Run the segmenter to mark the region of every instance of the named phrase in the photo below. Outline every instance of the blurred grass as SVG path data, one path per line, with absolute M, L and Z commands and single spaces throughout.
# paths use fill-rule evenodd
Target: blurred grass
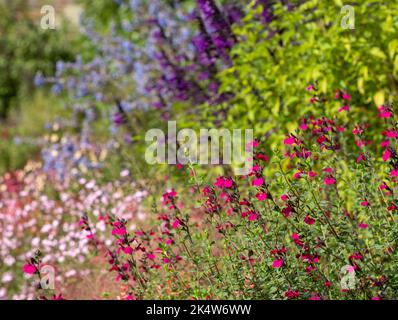
M 24 94 L 21 98 L 20 107 L 13 109 L 8 120 L 5 122 L 0 123 L 0 174 L 21 168 L 24 166 L 28 159 L 34 159 L 38 157 L 40 152 L 40 148 L 37 144 L 42 136 L 46 133 L 45 128 L 45 124 L 60 116 L 65 115 L 67 111 L 63 107 L 62 98 L 56 97 L 48 93 L 44 90 L 35 90 L 35 92 L 30 94 Z

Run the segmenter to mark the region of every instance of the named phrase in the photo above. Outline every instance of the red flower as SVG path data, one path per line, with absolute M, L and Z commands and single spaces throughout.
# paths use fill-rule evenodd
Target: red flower
M 298 298 L 300 295 L 299 291 L 294 291 L 291 289 L 289 289 L 289 290 L 285 292 L 285 297 L 288 297 L 286 298 L 291 299 Z
M 315 219 L 314 219 L 307 215 L 304 219 L 304 222 L 309 225 L 311 225 L 315 223 Z

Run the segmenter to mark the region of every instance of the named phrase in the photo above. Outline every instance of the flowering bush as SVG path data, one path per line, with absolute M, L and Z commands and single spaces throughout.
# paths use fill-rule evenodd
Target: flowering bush
M 170 189 L 162 195 L 160 206 L 154 209 L 159 223 L 147 229 L 128 230 L 129 221 L 108 212 L 103 216 L 113 235 L 112 245 L 107 246 L 109 270 L 115 274 L 115 281 L 123 281 L 121 297 L 127 299 L 157 298 L 232 299 L 387 299 L 396 297 L 396 244 L 397 230 L 395 222 L 397 208 L 394 197 L 398 167 L 396 159 L 396 140 L 398 136 L 393 107 L 385 105 L 379 108 L 380 137 L 374 139 L 381 142 L 381 147 L 374 147 L 374 142 L 367 135 L 368 125 L 344 121 L 343 112 L 351 112 L 347 106 L 351 97 L 348 93 L 338 90 L 334 98 L 344 106 L 334 118 L 307 116 L 301 119 L 296 130 L 286 135 L 282 149 L 270 151 L 266 139 L 261 138 L 252 142 L 255 151 L 250 174 L 238 177 L 219 176 L 212 184 L 202 186 L 193 166 L 185 168 L 191 177 L 189 195 Z M 192 201 L 183 201 L 186 196 L 201 201 L 201 207 L 192 207 Z M 328 108 L 328 99 L 314 96 L 319 102 L 319 107 Z M 311 92 L 317 90 L 314 84 L 306 89 Z M 90 225 L 90 218 L 82 221 L 85 226 Z M 347 275 L 352 277 L 348 286 L 345 280 Z M 87 227 L 89 234 L 98 239 Z M 356 145 L 354 153 L 350 145 Z
M 23 169 L 12 174 L 6 174 L 0 181 L 0 258 L 0 298 L 29 299 L 35 297 L 35 289 L 23 279 L 21 265 L 30 258 L 33 252 L 40 248 L 41 254 L 41 263 L 51 265 L 57 268 L 56 281 L 60 290 L 67 288 L 71 281 L 88 276 L 91 270 L 89 262 L 96 263 L 92 259 L 91 248 L 101 253 L 101 246 L 110 246 L 112 237 L 106 231 L 104 217 L 105 213 L 109 212 L 120 218 L 139 221 L 145 219 L 145 214 L 139 204 L 146 194 L 142 191 L 133 191 L 138 188 L 129 182 L 127 172 L 123 172 L 123 176 L 120 181 L 103 185 L 99 185 L 93 180 L 80 179 L 75 186 L 67 185 L 59 182 L 52 176 L 44 171 L 39 163 L 30 163 Z M 90 229 L 82 228 L 88 216 L 91 217 Z M 135 229 L 134 225 L 130 223 L 130 230 Z M 24 268 L 25 273 L 30 274 L 29 269 Z M 96 241 L 92 240 L 94 234 Z
M 397 54 L 395 4 L 364 1 L 354 5 L 359 15 L 375 16 L 369 32 L 350 32 L 331 20 L 340 1 L 329 6 L 319 1 L 255 1 L 244 7 L 240 1 L 193 0 L 175 1 L 117 0 L 89 2 L 82 29 L 87 49 L 72 62 L 58 61 L 54 77 L 35 76 L 36 86 L 50 84 L 52 90 L 67 107 L 47 125 L 48 131 L 36 142 L 43 158 L 0 177 L 0 299 L 44 299 L 105 298 L 129 300 L 138 299 L 395 299 L 398 293 L 396 201 L 398 170 L 398 123 L 393 101 L 396 96 Z M 144 135 L 150 129 L 167 127 L 165 120 L 174 119 L 183 127 L 195 129 L 199 127 L 253 129 L 256 138 L 244 147 L 255 152 L 246 161 L 250 170 L 246 175 L 232 176 L 230 165 L 200 166 L 193 163 L 157 166 L 144 162 Z M 176 138 L 169 132 L 156 142 L 163 145 Z M 369 43 L 371 49 L 363 51 L 363 43 Z M 357 25 L 364 29 L 364 18 Z

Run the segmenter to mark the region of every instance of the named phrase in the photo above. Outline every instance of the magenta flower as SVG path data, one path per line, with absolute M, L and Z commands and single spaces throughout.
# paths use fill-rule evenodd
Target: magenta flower
M 263 192 L 265 193 L 257 193 L 257 194 L 256 196 L 259 201 L 263 201 L 267 199 L 267 193 Z
M 389 145 L 389 140 L 384 140 L 386 141 L 382 141 L 380 145 L 382 146 L 380 147 L 388 147 Z
M 180 226 L 181 222 L 179 219 L 177 219 L 173 222 L 172 227 L 174 229 L 176 229 Z
M 338 112 L 347 111 L 349 111 L 349 107 L 350 109 L 349 105 L 344 105 L 344 106 L 339 108 Z
M 112 235 L 116 235 L 123 236 L 126 234 L 126 230 L 125 227 L 121 226 L 115 226 L 113 230 L 112 231 Z
M 309 225 L 313 225 L 315 223 L 315 219 L 314 219 L 307 215 L 304 219 L 304 222 Z
M 386 131 L 382 133 L 384 135 L 388 137 L 389 138 L 394 138 L 398 137 L 398 132 L 393 130 L 391 131 Z
M 391 153 L 388 149 L 386 149 L 383 154 L 382 158 L 384 162 L 388 161 L 389 157 L 390 159 Z
M 253 221 L 257 220 L 257 214 L 255 213 L 251 213 L 248 218 L 249 221 Z
M 331 185 L 335 184 L 336 180 L 332 177 L 325 177 L 324 179 L 324 183 L 327 185 Z
M 344 93 L 342 96 L 343 99 L 346 100 L 350 100 L 351 98 L 349 94 L 348 93 Z
M 398 177 L 398 169 L 393 169 L 392 171 L 391 169 L 390 176 L 393 177 Z
M 133 249 L 129 246 L 123 249 L 123 250 L 125 254 L 131 254 L 133 251 Z
M 361 229 L 365 229 L 368 228 L 368 224 L 364 223 L 361 223 L 357 226 Z
M 252 185 L 255 186 L 259 186 L 263 185 L 264 181 L 265 180 L 261 177 L 257 178 L 256 178 L 252 181 Z
M 303 172 L 299 171 L 297 172 L 292 176 L 296 179 L 300 179 L 302 174 L 302 173 Z
M 369 202 L 365 200 L 366 201 L 363 201 L 359 204 L 362 206 L 367 207 L 369 204 Z
M 33 274 L 37 271 L 36 267 L 32 264 L 25 264 L 23 267 L 23 272 L 27 274 Z
M 286 145 L 290 145 L 294 144 L 296 139 L 293 137 L 288 137 L 284 139 L 284 144 Z
M 274 268 L 280 268 L 283 264 L 284 261 L 282 260 L 277 260 L 279 259 L 275 260 L 274 259 L 272 266 Z
M 385 111 L 381 112 L 380 111 L 379 117 L 382 118 L 391 118 L 392 115 L 391 112 Z
M 309 171 L 308 174 L 308 176 L 312 178 L 316 177 L 317 173 L 313 171 Z

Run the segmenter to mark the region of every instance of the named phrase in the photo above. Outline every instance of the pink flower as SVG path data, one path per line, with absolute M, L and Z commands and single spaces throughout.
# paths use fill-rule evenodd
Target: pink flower
M 277 260 L 279 259 L 275 260 L 274 259 L 272 266 L 274 268 L 280 268 L 283 264 L 284 261 L 282 260 Z
M 183 165 L 179 163 L 177 163 L 176 166 L 177 169 L 182 169 L 183 167 Z
M 390 176 L 393 177 L 398 177 L 398 169 L 393 169 L 392 171 L 391 169 Z
M 357 226 L 361 229 L 365 229 L 368 228 L 368 224 L 364 223 L 361 223 Z
M 329 167 L 326 168 L 325 169 L 324 167 L 323 172 L 332 173 L 333 171 L 333 169 Z
M 255 213 L 251 213 L 248 218 L 249 221 L 252 221 L 257 220 L 257 214 Z
M 348 93 L 344 93 L 342 96 L 343 99 L 346 100 L 350 100 L 351 97 L 350 96 Z
M 365 200 L 366 201 L 363 201 L 359 204 L 362 206 L 367 207 L 369 204 L 369 202 Z
M 231 188 L 233 185 L 233 181 L 232 179 L 228 179 L 223 177 L 218 177 L 215 182 L 214 185 L 219 188 Z
M 311 84 L 306 87 L 306 91 L 310 92 L 310 91 L 314 90 L 314 86 Z
M 382 118 L 390 118 L 392 116 L 391 112 L 385 111 L 383 111 L 379 113 L 379 117 Z
M 123 236 L 126 234 L 126 230 L 125 227 L 117 225 L 116 224 L 115 222 L 116 227 L 112 230 L 112 235 L 116 235 Z
M 309 171 L 308 174 L 308 176 L 312 178 L 316 176 L 317 174 L 317 173 L 313 171 Z
M 291 236 L 296 245 L 303 247 L 302 246 L 304 245 L 302 241 L 301 242 L 299 234 L 295 233 L 293 233 L 292 236 Z
M 252 148 L 255 148 L 259 146 L 259 142 L 256 140 L 254 140 L 249 142 L 244 146 L 246 146 L 246 150 L 248 151 Z
M 181 222 L 179 219 L 177 219 L 173 222 L 172 227 L 174 229 L 176 229 L 180 226 Z
M 390 159 L 391 153 L 388 149 L 386 149 L 383 154 L 382 158 L 384 162 L 388 161 L 389 157 Z
M 133 251 L 133 249 L 129 246 L 123 249 L 123 250 L 125 254 L 131 254 Z
M 297 172 L 292 176 L 296 179 L 300 179 L 301 177 L 302 172 L 301 171 L 299 171 Z
M 164 258 L 163 261 L 165 264 L 169 264 L 170 263 L 170 259 L 168 258 Z
M 148 255 L 147 253 L 147 258 L 150 260 L 154 260 L 155 258 L 155 254 L 151 253 L 149 253 Z
M 381 298 L 377 296 L 373 297 L 370 299 L 376 301 L 381 300 Z
M 293 137 L 288 137 L 284 139 L 284 144 L 287 145 L 293 145 L 291 144 L 295 143 L 295 138 Z
M 356 162 L 359 163 L 365 159 L 364 155 L 361 153 L 360 154 L 357 158 Z
M 349 111 L 349 105 L 344 105 L 344 106 L 339 108 L 338 112 L 347 111 Z
M 357 146 L 359 147 L 363 147 L 365 144 L 366 143 L 362 140 L 358 140 L 356 143 Z
M 382 133 L 387 136 L 389 138 L 394 138 L 398 137 L 398 132 L 396 131 L 386 131 Z
M 263 201 L 267 199 L 267 193 L 263 192 L 265 193 L 257 193 L 257 194 L 256 196 L 259 201 Z
M 345 131 L 345 127 L 341 126 L 337 126 L 336 129 L 338 132 L 344 132 Z
M 308 125 L 307 124 L 303 122 L 304 123 L 301 123 L 299 127 L 300 127 L 300 129 L 304 131 L 308 129 Z
M 321 298 L 317 295 L 313 295 L 315 296 L 312 296 L 308 299 L 311 300 L 321 300 Z
M 332 177 L 325 177 L 324 179 L 324 183 L 327 185 L 331 185 L 335 184 L 336 180 Z
M 259 186 L 263 185 L 264 181 L 265 180 L 261 177 L 257 178 L 255 178 L 252 183 L 253 186 Z
M 382 146 L 380 147 L 388 147 L 389 145 L 389 140 L 384 140 L 386 141 L 382 141 L 380 145 Z
M 231 188 L 233 185 L 233 181 L 230 179 L 226 180 L 224 182 L 224 187 L 227 188 Z
M 282 201 L 286 201 L 288 198 L 289 197 L 285 194 L 282 194 L 284 195 L 280 195 L 282 196 L 280 197 Z
M 37 271 L 36 267 L 32 264 L 25 264 L 23 267 L 23 272 L 27 274 L 33 274 Z

